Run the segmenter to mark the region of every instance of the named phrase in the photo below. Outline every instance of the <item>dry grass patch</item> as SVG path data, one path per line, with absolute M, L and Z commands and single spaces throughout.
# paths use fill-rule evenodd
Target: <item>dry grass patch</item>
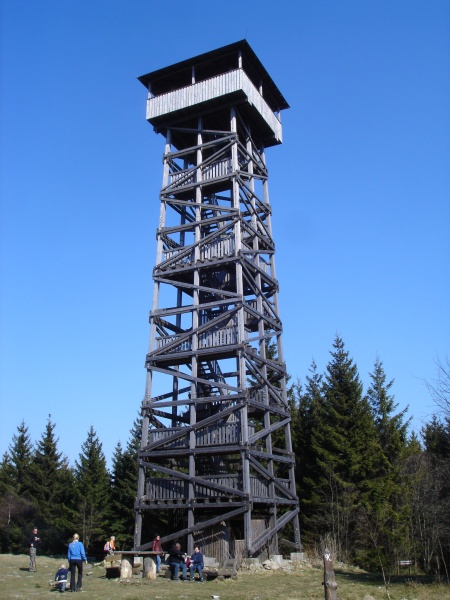
M 89 599 L 102 600 L 106 597 L 122 600 L 210 600 L 213 595 L 225 600 L 323 600 L 322 569 L 302 563 L 288 573 L 279 570 L 275 571 L 239 572 L 238 580 L 212 581 L 204 583 L 176 583 L 161 577 L 152 582 L 138 578 L 128 582 L 105 578 L 105 569 L 100 566 L 94 566 L 90 575 L 85 575 L 83 583 L 84 596 Z M 1 600 L 24 599 L 58 598 L 60 594 L 56 591 L 50 591 L 49 580 L 53 578 L 61 562 L 61 557 L 53 558 L 37 556 L 37 573 L 28 573 L 28 565 L 29 559 L 27 555 L 0 555 L 0 596 Z M 335 573 L 338 586 L 338 600 L 386 600 L 387 596 L 380 577 L 355 569 L 338 568 Z M 448 587 L 429 584 L 419 577 L 412 578 L 398 578 L 390 585 L 391 600 L 450 600 L 450 592 Z

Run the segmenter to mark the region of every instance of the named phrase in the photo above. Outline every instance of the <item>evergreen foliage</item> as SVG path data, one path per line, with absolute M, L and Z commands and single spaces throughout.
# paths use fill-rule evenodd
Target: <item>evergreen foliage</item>
M 299 380 L 287 388 L 287 395 L 291 413 L 291 437 L 296 458 L 296 478 L 301 510 L 302 541 L 307 551 L 316 550 L 329 543 L 337 559 L 354 563 L 369 569 L 380 570 L 387 576 L 392 573 L 398 559 L 413 558 L 425 571 L 448 581 L 450 553 L 450 419 L 446 410 L 449 388 L 447 363 L 439 363 L 439 376 L 429 388 L 441 411 L 424 426 L 420 440 L 414 432 L 410 435 L 407 408 L 399 411 L 392 392 L 394 382 L 387 380 L 381 360 L 377 356 L 370 378 L 370 384 L 365 394 L 357 368 L 340 337 L 336 336 L 325 372 L 320 374 L 314 361 L 303 383 Z M 124 550 L 132 547 L 135 516 L 134 508 L 138 475 L 138 453 L 141 442 L 142 417 L 135 419 L 125 448 L 118 442 L 112 458 L 112 471 L 108 472 L 101 442 L 92 426 L 73 469 L 58 447 L 54 424 L 49 416 L 42 437 L 33 445 L 25 422 L 21 423 L 0 463 L 0 552 L 24 552 L 30 530 L 35 525 L 40 529 L 44 552 L 60 553 L 74 531 L 78 531 L 87 547 L 102 546 L 109 535 L 115 535 L 117 546 Z M 145 539 L 170 531 L 170 522 L 152 519 L 144 520 L 143 533 Z M 273 444 L 284 446 L 284 432 L 281 428 L 272 435 Z M 266 345 L 267 358 L 277 360 L 276 344 Z
M 9 490 L 14 489 L 15 485 L 15 475 L 14 466 L 10 455 L 7 450 L 3 456 L 0 465 L 0 494 L 2 494 Z
M 395 465 L 405 450 L 407 439 L 407 434 L 411 419 L 404 421 L 408 407 L 399 412 L 394 414 L 398 407 L 393 396 L 389 394 L 394 382 L 393 380 L 387 383 L 382 361 L 377 357 L 375 361 L 373 373 L 370 374 L 372 383 L 367 392 L 367 399 L 372 409 L 374 417 L 376 429 L 379 441 L 388 465 L 388 469 Z
M 33 523 L 39 523 L 39 514 L 35 504 L 32 499 L 33 484 L 30 469 L 33 458 L 33 445 L 26 424 L 22 421 L 13 437 L 8 451 L 4 455 L 0 467 L 0 491 L 1 495 L 0 508 L 0 538 L 1 550 L 4 552 L 8 551 L 21 552 L 26 548 L 27 541 L 23 533 Z
M 23 420 L 17 429 L 18 433 L 14 435 L 9 450 L 10 461 L 12 466 L 12 478 L 14 490 L 19 496 L 26 495 L 33 487 L 30 478 L 30 466 L 32 462 L 33 452 L 33 445 L 26 425 Z
M 42 550 L 51 549 L 63 552 L 65 541 L 69 538 L 73 525 L 73 476 L 67 461 L 58 450 L 58 441 L 54 434 L 55 424 L 51 422 L 51 416 L 49 415 L 45 430 L 41 439 L 37 442 L 35 451 L 29 469 L 30 476 L 33 482 L 33 489 L 26 494 L 35 504 L 40 516 L 40 527 L 42 543 Z
M 345 349 L 342 339 L 337 336 L 334 341 L 331 361 L 327 365 L 323 381 L 320 426 L 315 432 L 315 448 L 317 465 L 316 478 L 316 492 L 320 497 L 323 508 L 319 530 L 323 534 L 330 531 L 341 556 L 348 561 L 353 558 L 358 524 L 357 519 L 359 508 L 367 502 L 367 497 L 371 490 L 371 477 L 375 466 L 380 459 L 380 452 L 377 444 L 374 423 L 368 403 L 362 394 L 363 389 L 356 366 Z
M 112 502 L 111 530 L 116 536 L 116 546 L 128 548 L 133 546 L 135 517 L 134 504 L 136 496 L 138 477 L 138 452 L 140 445 L 142 426 L 142 418 L 138 417 L 134 422 L 125 451 L 120 444 L 117 445 L 113 458 L 113 464 L 111 478 Z
M 408 507 L 408 488 L 402 474 L 402 466 L 407 454 L 407 432 L 410 420 L 404 421 L 407 408 L 395 414 L 398 406 L 390 392 L 394 381 L 387 383 L 382 361 L 377 357 L 370 377 L 372 382 L 367 392 L 366 399 L 372 411 L 378 447 L 378 459 L 373 466 L 370 484 L 370 494 L 364 507 L 360 514 L 360 534 L 363 538 L 368 533 L 373 543 L 371 547 L 365 549 L 363 543 L 358 544 L 359 549 L 356 555 L 359 560 L 371 568 L 380 565 L 384 572 L 391 573 L 395 570 L 397 558 L 402 555 L 409 556 L 408 521 L 410 517 Z
M 422 437 L 425 444 L 425 450 L 411 455 L 406 466 L 406 473 L 409 478 L 410 488 L 411 534 L 413 551 L 425 571 L 430 574 L 435 574 L 449 582 L 450 548 L 450 429 L 448 420 L 442 422 L 438 417 L 434 417 L 422 430 Z
M 100 442 L 92 425 L 88 432 L 87 439 L 83 444 L 79 456 L 79 460 L 75 462 L 76 503 L 75 507 L 75 525 L 87 549 L 96 542 L 102 543 L 110 520 L 110 484 L 109 475 L 106 464 L 106 459 Z
M 298 429 L 293 438 L 295 444 L 294 448 L 297 457 L 296 470 L 296 479 L 300 498 L 301 512 L 302 538 L 306 544 L 312 544 L 321 529 L 322 513 L 321 515 L 322 502 L 319 490 L 316 484 L 316 477 L 318 465 L 318 449 L 320 445 L 319 439 L 323 404 L 322 391 L 322 375 L 317 372 L 317 364 L 313 361 L 306 379 L 305 390 L 303 394 L 301 387 L 297 385 L 297 390 L 299 402 L 298 407 L 298 416 L 293 423 L 298 423 Z

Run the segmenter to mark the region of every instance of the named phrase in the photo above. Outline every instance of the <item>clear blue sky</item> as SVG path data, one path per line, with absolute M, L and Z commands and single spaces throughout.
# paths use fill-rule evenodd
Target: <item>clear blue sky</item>
M 163 140 L 145 120 L 146 91 L 135 77 L 245 37 L 291 105 L 283 114 L 284 145 L 267 150 L 286 365 L 291 376 L 304 378 L 314 358 L 321 372 L 327 363 L 335 334 L 341 335 L 366 387 L 377 354 L 381 359 L 400 409 L 408 405 L 416 430 L 435 410 L 422 380 L 435 376 L 435 358 L 449 355 L 450 325 L 450 2 L 434 0 L 294 0 L 275 3 L 264 0 L 192 1 L 2 0 L 1 11 L 1 375 L 0 454 L 4 453 L 23 418 L 34 441 L 41 437 L 49 413 L 55 424 L 61 450 L 74 462 L 92 424 L 110 461 L 116 442 L 125 443 L 143 397 L 151 299 Z

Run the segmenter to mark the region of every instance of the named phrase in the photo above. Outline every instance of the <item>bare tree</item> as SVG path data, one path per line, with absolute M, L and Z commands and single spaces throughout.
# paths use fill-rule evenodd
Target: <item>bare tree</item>
M 430 381 L 426 380 L 425 383 L 429 391 L 432 398 L 436 404 L 443 412 L 445 417 L 450 419 L 450 361 L 447 355 L 442 361 L 439 357 L 435 360 L 436 368 L 436 377 Z

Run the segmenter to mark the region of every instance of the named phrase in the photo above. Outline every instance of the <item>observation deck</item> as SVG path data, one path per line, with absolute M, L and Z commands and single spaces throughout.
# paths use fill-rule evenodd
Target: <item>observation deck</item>
M 201 110 L 207 122 L 207 114 L 214 112 L 214 129 L 218 129 L 220 111 L 223 110 L 225 123 L 228 118 L 227 109 L 233 105 L 238 105 L 244 117 L 251 126 L 254 140 L 264 146 L 282 144 L 282 128 L 280 118 L 280 111 L 290 107 L 245 39 L 215 51 L 209 52 L 142 76 L 138 78 L 149 91 L 146 118 L 160 132 L 165 134 L 166 128 L 175 124 L 177 120 L 185 122 L 191 116 L 195 120 Z M 183 136 L 176 133 L 173 142 L 177 146 L 183 145 L 181 140 Z

